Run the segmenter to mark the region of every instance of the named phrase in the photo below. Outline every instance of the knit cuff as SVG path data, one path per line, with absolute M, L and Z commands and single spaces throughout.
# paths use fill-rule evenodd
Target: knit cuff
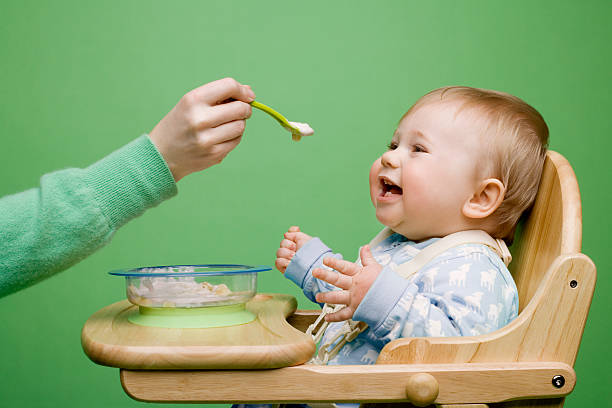
M 320 259 L 325 255 L 331 253 L 331 249 L 326 246 L 319 238 L 315 237 L 310 240 L 301 248 L 296 253 L 291 260 L 285 272 L 284 276 L 297 284 L 300 288 L 304 288 L 304 281 L 308 273 L 317 262 Z
M 108 218 L 112 228 L 116 229 L 142 213 L 146 210 L 177 194 L 177 187 L 171 172 L 163 158 L 147 135 L 145 134 L 85 169 L 85 181 L 93 188 L 96 199 L 102 211 Z

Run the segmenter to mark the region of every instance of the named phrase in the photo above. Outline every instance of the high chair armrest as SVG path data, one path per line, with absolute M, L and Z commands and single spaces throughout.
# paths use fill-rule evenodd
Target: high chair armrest
M 414 364 L 470 363 L 530 361 L 558 361 L 573 366 L 586 321 L 596 281 L 596 268 L 590 258 L 583 254 L 564 254 L 557 257 L 548 269 L 542 282 L 530 301 L 515 320 L 496 331 L 478 336 L 401 338 L 389 342 L 381 351 L 376 363 L 391 364 L 399 363 Z
M 410 401 L 418 405 L 473 403 L 492 403 L 518 399 L 562 397 L 570 393 L 575 385 L 575 374 L 573 368 L 563 363 L 535 362 L 525 363 L 423 364 L 419 365 L 389 364 L 337 366 L 304 365 L 266 370 L 146 371 L 121 370 L 121 381 L 124 389 L 133 399 L 155 402 L 183 402 L 216 403 L 247 402 L 255 403 L 324 402 L 395 402 Z
M 293 314 L 287 317 L 287 322 L 292 326 L 300 331 L 305 332 L 310 325 L 315 322 L 315 321 L 320 314 L 322 310 L 296 310 Z

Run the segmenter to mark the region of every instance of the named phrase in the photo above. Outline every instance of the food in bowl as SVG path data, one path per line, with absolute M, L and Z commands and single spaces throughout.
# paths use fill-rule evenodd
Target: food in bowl
M 255 295 L 257 273 L 272 269 L 265 266 L 254 267 L 245 265 L 225 264 L 207 264 L 203 265 L 184 265 L 140 268 L 109 272 L 113 275 L 126 276 L 126 291 L 128 300 L 135 305 L 152 308 L 188 308 L 230 305 L 234 304 L 245 303 Z

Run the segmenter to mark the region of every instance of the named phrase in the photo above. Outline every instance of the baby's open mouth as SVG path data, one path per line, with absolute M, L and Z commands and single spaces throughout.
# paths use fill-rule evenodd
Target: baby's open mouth
M 380 179 L 382 187 L 381 195 L 385 197 L 387 197 L 393 195 L 402 195 L 403 192 L 401 187 L 398 186 L 387 178 L 382 178 Z

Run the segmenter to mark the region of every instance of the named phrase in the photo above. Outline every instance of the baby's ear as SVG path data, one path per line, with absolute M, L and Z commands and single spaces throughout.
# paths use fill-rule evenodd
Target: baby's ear
M 498 179 L 494 178 L 483 180 L 474 193 L 472 197 L 465 202 L 462 211 L 463 215 L 469 218 L 476 219 L 480 219 L 485 218 L 492 214 L 502 203 L 505 195 L 506 189 L 502 182 Z

